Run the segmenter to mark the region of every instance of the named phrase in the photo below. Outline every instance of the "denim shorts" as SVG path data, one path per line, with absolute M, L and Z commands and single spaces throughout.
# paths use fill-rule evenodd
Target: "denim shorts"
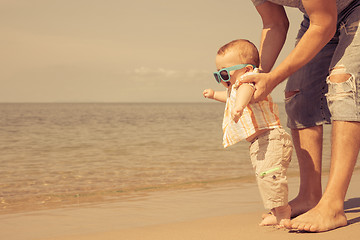
M 285 99 L 285 106 L 288 117 L 287 126 L 292 129 L 298 129 L 316 126 L 331 122 L 331 120 L 348 121 L 360 121 L 360 30 L 359 26 L 360 20 L 360 0 L 354 0 L 351 4 L 338 15 L 338 23 L 337 30 L 334 36 L 324 48 L 307 64 L 291 76 L 288 80 L 286 87 L 285 92 L 292 92 L 291 96 Z M 334 83 L 329 81 L 329 75 L 334 75 L 337 74 L 349 74 L 350 78 L 344 82 L 340 83 Z M 297 43 L 309 27 L 309 19 L 305 14 L 297 38 Z
M 287 170 L 291 159 L 293 147 L 290 135 L 282 128 L 274 128 L 262 134 L 253 141 L 250 146 L 250 156 L 253 168 L 254 168 L 259 189 L 264 205 L 265 209 L 271 209 L 288 204 L 288 195 Z

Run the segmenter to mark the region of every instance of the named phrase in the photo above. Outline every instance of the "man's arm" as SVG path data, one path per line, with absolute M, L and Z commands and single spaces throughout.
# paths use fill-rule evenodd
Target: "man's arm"
M 331 39 L 336 31 L 337 19 L 337 11 L 336 0 L 302 0 L 303 4 L 310 19 L 310 25 L 308 29 L 292 52 L 287 56 L 283 62 L 272 71 L 267 74 L 263 73 L 244 77 L 241 81 L 244 82 L 251 82 L 255 83 L 256 89 L 254 96 L 255 102 L 265 98 L 276 86 L 302 67 L 310 61 Z M 265 3 L 258 6 L 258 10 L 262 7 L 266 7 Z M 263 66 L 265 73 L 268 67 Z M 265 39 L 264 41 L 263 48 L 265 48 Z M 262 49 L 263 55 L 266 53 Z M 271 61 L 267 60 L 269 64 Z M 273 41 L 267 41 L 270 43 Z
M 264 3 L 256 7 L 256 8 L 262 19 L 263 24 L 263 28 L 262 32 L 259 52 L 260 58 L 260 67 L 259 65 L 260 72 L 270 72 L 285 42 L 289 26 L 289 23 L 284 7 L 267 1 Z
M 306 64 L 328 43 L 335 34 L 337 22 L 337 11 L 336 0 L 303 0 L 302 2 L 310 20 L 310 25 L 308 29 L 292 52 L 287 57 L 272 73 L 273 82 L 277 85 Z

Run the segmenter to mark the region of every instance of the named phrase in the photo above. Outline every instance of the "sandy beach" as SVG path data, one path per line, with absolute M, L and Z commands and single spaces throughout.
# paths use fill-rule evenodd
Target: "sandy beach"
M 126 229 L 127 230 L 100 233 L 89 235 L 83 235 L 55 238 L 50 239 L 65 240 L 95 240 L 102 239 L 110 240 L 115 239 L 138 240 L 163 240 L 167 239 L 176 240 L 217 240 L 221 239 L 225 240 L 248 239 L 246 240 L 257 239 L 306 239 L 329 240 L 342 238 L 347 239 L 358 239 L 360 232 L 360 228 L 359 224 L 352 224 L 344 228 L 337 229 L 331 232 L 319 233 L 304 233 L 290 232 L 286 230 L 281 230 L 270 227 L 260 227 L 255 224 L 258 222 L 258 214 L 251 213 L 249 214 L 241 214 L 229 216 L 223 216 L 179 223 L 158 225 L 149 227 Z M 358 217 L 356 221 L 360 221 Z
M 197 190 L 168 191 L 144 194 L 125 201 L 116 200 L 98 204 L 80 205 L 73 207 L 0 215 L 0 239 L 15 240 L 83 240 L 109 240 L 113 239 L 140 240 L 155 240 L 199 239 L 210 240 L 221 239 L 225 240 L 242 239 L 324 239 L 328 240 L 341 238 L 352 239 L 357 239 L 360 234 L 360 198 L 358 189 L 360 185 L 360 171 L 355 171 L 351 182 L 345 204 L 349 225 L 326 233 L 298 233 L 272 227 L 262 227 L 258 226 L 261 214 L 264 212 L 258 192 L 256 184 L 252 182 L 242 183 L 235 183 Z M 290 198 L 294 197 L 299 184 L 297 177 L 289 178 Z M 327 183 L 327 177 L 323 176 L 323 182 Z

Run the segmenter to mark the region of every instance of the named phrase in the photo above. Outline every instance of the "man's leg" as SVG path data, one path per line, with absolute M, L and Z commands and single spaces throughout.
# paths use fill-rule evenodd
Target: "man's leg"
M 322 155 L 323 133 L 323 126 L 315 126 L 315 127 L 300 129 L 293 129 L 292 132 L 293 143 L 295 148 L 298 160 L 300 172 L 300 186 L 298 196 L 289 203 L 292 209 L 292 217 L 294 217 L 304 213 L 316 206 L 322 195 L 321 174 L 322 164 L 321 166 Z
M 347 225 L 347 220 L 344 211 L 344 201 L 358 155 L 360 146 L 360 122 L 355 122 L 333 121 L 332 138 L 332 155 L 329 180 L 324 194 L 318 204 L 312 209 L 306 213 L 292 220 L 286 224 L 287 228 L 316 232 L 328 231 L 339 227 Z

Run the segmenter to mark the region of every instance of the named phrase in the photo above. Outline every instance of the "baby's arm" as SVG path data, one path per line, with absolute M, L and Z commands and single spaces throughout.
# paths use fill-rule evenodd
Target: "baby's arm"
M 212 99 L 216 100 L 220 102 L 226 102 L 227 98 L 227 91 L 215 91 L 211 89 L 205 89 L 203 92 L 203 96 L 206 98 Z
M 232 119 L 237 123 L 239 120 L 242 114 L 244 109 L 249 103 L 252 98 L 255 89 L 253 85 L 254 84 L 243 84 L 238 87 L 236 94 L 235 106 L 231 113 Z

